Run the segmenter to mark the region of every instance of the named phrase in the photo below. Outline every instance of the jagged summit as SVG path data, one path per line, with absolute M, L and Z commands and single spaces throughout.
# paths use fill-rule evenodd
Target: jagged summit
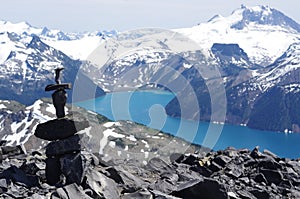
M 280 11 L 269 6 L 260 5 L 251 7 L 248 7 L 241 4 L 241 8 L 234 10 L 229 16 L 225 17 L 218 14 L 212 17 L 207 23 L 213 23 L 224 22 L 226 21 L 230 28 L 238 30 L 242 30 L 247 27 L 253 25 L 261 25 L 278 26 L 287 29 L 293 30 L 300 33 L 300 25 L 295 21 Z
M 267 66 L 271 64 L 277 59 L 279 55 L 283 54 L 289 46 L 299 40 L 299 35 L 300 25 L 296 22 L 281 12 L 268 6 L 261 6 L 247 7 L 242 5 L 242 7 L 233 11 L 229 16 L 216 15 L 207 22 L 198 24 L 196 27 L 180 29 L 177 31 L 197 42 L 204 51 L 209 51 L 214 43 L 233 44 L 238 44 L 247 54 L 251 62 L 264 66 Z
M 262 6 L 264 5 L 259 6 L 249 7 L 242 5 L 240 9 L 236 10 L 231 14 L 234 15 L 241 15 L 242 17 L 243 18 L 236 23 L 231 26 L 233 28 L 240 30 L 246 27 L 251 23 L 259 24 L 262 25 L 266 25 L 279 26 L 285 28 L 290 28 L 295 30 L 300 33 L 300 25 L 292 19 L 281 12 L 275 9 L 268 6 Z
M 1 21 L 0 19 L 0 32 L 5 33 L 5 32 L 18 34 L 19 35 L 23 37 L 34 35 L 36 35 L 45 38 L 49 38 L 59 40 L 67 40 L 65 41 L 78 39 L 82 37 L 82 33 L 66 33 L 59 30 L 50 29 L 46 27 L 35 27 L 31 25 L 31 24 L 27 22 L 23 22 L 13 23 L 9 21 Z
M 212 22 L 216 20 L 224 18 L 222 15 L 218 14 L 215 15 L 206 22 Z

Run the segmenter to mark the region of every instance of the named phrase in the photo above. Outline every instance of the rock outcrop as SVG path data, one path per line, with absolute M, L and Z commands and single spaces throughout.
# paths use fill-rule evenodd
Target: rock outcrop
M 113 122 L 102 116 L 78 109 L 76 111 L 69 108 L 69 119 L 74 121 L 83 122 L 87 119 L 89 126 L 74 134 L 63 135 L 63 139 L 54 138 L 50 144 L 48 140 L 42 144 L 41 139 L 31 136 L 23 141 L 15 142 L 11 139 L 2 139 L 0 161 L 0 192 L 1 198 L 110 198 L 164 198 L 168 199 L 185 198 L 246 198 L 250 199 L 261 198 L 300 198 L 300 159 L 294 160 L 279 157 L 269 151 L 260 152 L 258 147 L 252 150 L 228 148 L 221 151 L 213 151 L 187 142 L 181 139 L 129 121 L 121 121 Z M 19 127 L 23 122 L 30 121 L 30 114 L 34 118 L 47 118 L 45 114 L 50 107 L 48 103 L 40 101 L 29 111 L 25 112 L 27 116 L 17 123 Z M 10 146 L 6 144 L 21 143 L 25 146 Z M 26 129 L 33 126 L 32 122 L 25 125 Z M 17 137 L 19 129 L 10 138 Z
M 60 176 L 61 181 L 54 186 L 47 183 L 46 177 L 46 165 L 49 160 L 46 155 L 50 150 L 41 152 L 36 151 L 26 154 L 21 153 L 7 154 L 3 152 L 0 167 L 0 192 L 2 198 L 68 198 L 73 199 L 80 198 L 105 198 L 109 199 L 120 198 L 124 199 L 131 198 L 163 198 L 167 199 L 186 198 L 206 198 L 213 199 L 232 198 L 230 199 L 245 198 L 251 199 L 260 198 L 300 198 L 300 160 L 292 160 L 279 157 L 268 151 L 260 152 L 257 147 L 253 150 L 228 148 L 224 150 L 205 153 L 183 154 L 171 154 L 169 164 L 158 157 L 151 158 L 144 166 L 138 165 L 135 159 L 117 159 L 106 161 L 101 156 L 83 151 L 65 156 L 60 160 L 62 172 Z M 66 149 L 71 146 L 60 143 L 52 145 L 51 149 L 59 151 L 56 147 L 62 146 Z M 75 161 L 84 163 L 83 168 Z M 83 136 L 69 138 L 77 140 Z

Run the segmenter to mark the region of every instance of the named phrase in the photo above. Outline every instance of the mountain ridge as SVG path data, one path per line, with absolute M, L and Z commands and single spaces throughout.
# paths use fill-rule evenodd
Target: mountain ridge
M 90 81 L 90 85 L 95 84 L 106 91 L 136 89 L 146 85 L 172 87 L 177 91 L 186 86 L 193 87 L 200 103 L 203 97 L 203 103 L 198 105 L 202 109 L 193 112 L 193 108 L 189 109 L 187 116 L 198 117 L 200 111 L 205 121 L 210 119 L 210 100 L 208 86 L 213 85 L 215 76 L 202 76 L 197 69 L 203 69 L 207 66 L 218 70 L 226 92 L 228 113 L 226 122 L 237 124 L 247 124 L 254 106 L 263 111 L 256 102 L 272 89 L 284 99 L 290 90 L 296 95 L 299 70 L 299 62 L 297 58 L 299 45 L 299 33 L 296 29 L 292 29 L 294 22 L 277 10 L 266 6 L 259 6 L 251 8 L 243 7 L 235 11 L 228 17 L 215 17 L 208 22 L 189 28 L 166 31 L 154 29 L 150 31 L 146 29 L 123 33 L 103 35 L 94 35 L 85 37 L 95 46 L 102 44 L 97 48 L 103 48 L 100 56 L 104 58 L 114 58 L 102 66 L 93 65 L 88 61 L 73 58 L 64 53 L 77 51 L 86 40 L 77 40 L 71 41 L 67 38 L 60 40 L 50 38 L 46 39 L 41 36 L 27 33 L 2 32 L 0 38 L 3 46 L 0 59 L 3 63 L 2 66 L 0 87 L 5 88 L 2 92 L 4 96 L 10 94 L 9 98 L 22 100 L 21 94 L 36 93 L 36 99 L 46 96 L 44 93 L 31 89 L 34 85 L 40 88 L 52 82 L 54 68 L 61 64 L 66 66 L 64 81 L 73 82 L 78 71 Z M 183 43 L 193 44 L 200 51 L 193 51 L 173 52 L 179 41 Z M 173 101 L 166 108 L 168 115 L 180 117 L 178 102 Z M 291 131 L 297 129 L 292 127 L 300 124 L 298 120 L 292 124 L 270 130 L 279 131 Z M 57 43 L 70 50 L 62 51 L 58 50 L 50 45 L 51 41 L 54 47 Z M 119 57 L 114 56 L 119 47 L 126 52 Z M 232 28 L 232 25 L 242 21 L 244 24 L 243 28 Z M 281 18 L 281 26 L 271 23 L 277 17 Z M 21 30 L 28 29 L 29 25 L 25 23 L 20 23 Z M 181 92 L 183 96 L 188 98 L 190 93 Z M 186 81 L 180 84 L 180 77 L 184 77 Z M 50 31 L 47 29 L 38 29 L 45 33 Z M 28 99 L 31 103 L 35 100 L 27 95 Z M 169 70 L 179 72 L 173 75 Z M 72 49 L 73 41 L 81 45 L 74 45 Z M 30 85 L 22 85 L 30 80 Z M 137 51 L 133 53 L 132 48 L 138 49 Z M 284 88 L 284 92 L 279 89 L 272 88 Z M 171 42 L 176 40 L 176 46 Z M 7 90 L 7 85 L 13 85 Z M 71 42 L 66 46 L 64 42 Z M 84 53 L 94 51 L 90 49 Z M 151 40 L 152 36 L 158 39 Z M 171 40 L 170 35 L 175 35 Z M 86 48 L 92 48 L 88 44 Z M 32 28 L 33 32 L 38 30 Z M 85 51 L 86 47 L 80 50 Z
M 281 12 L 275 9 L 268 6 L 261 6 L 247 7 L 242 5 L 240 9 L 235 11 L 233 11 L 232 15 L 236 12 L 242 11 L 242 16 L 243 16 L 242 20 L 232 25 L 232 27 L 238 29 L 242 29 L 244 28 L 252 22 L 263 25 L 270 25 L 275 26 L 288 27 L 299 32 L 300 32 L 300 25 L 295 21 Z
M 180 33 L 194 40 L 205 50 L 209 50 L 214 43 L 234 43 L 239 44 L 242 49 L 247 53 L 251 61 L 262 66 L 266 66 L 274 62 L 278 55 L 283 53 L 289 46 L 292 43 L 299 41 L 299 24 L 292 20 L 281 12 L 267 6 L 257 6 L 249 8 L 245 7 L 236 10 L 230 15 L 226 17 L 218 16 L 213 18 L 205 23 L 201 23 L 198 25 L 191 28 L 175 29 Z M 244 18 L 243 13 L 247 11 L 251 14 L 251 8 L 254 8 L 261 16 L 264 10 L 269 10 L 272 16 L 272 12 L 280 13 L 281 18 L 285 18 L 285 22 L 280 26 L 275 23 L 260 24 L 258 19 L 254 20 L 250 23 L 251 20 Z M 240 28 L 237 29 L 231 26 L 235 24 L 242 24 Z M 270 19 L 271 23 L 276 20 Z M 288 24 L 286 23 L 291 23 L 292 25 Z

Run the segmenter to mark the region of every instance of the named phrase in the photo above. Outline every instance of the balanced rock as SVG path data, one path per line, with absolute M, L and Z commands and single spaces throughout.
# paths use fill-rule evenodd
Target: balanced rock
M 69 154 L 75 152 L 79 152 L 85 149 L 87 144 L 88 144 L 89 138 L 84 134 L 76 134 L 65 139 L 57 140 L 58 141 L 53 141 L 46 146 L 46 153 L 47 157 L 60 155 Z
M 89 125 L 88 121 L 75 121 L 68 119 L 55 119 L 38 125 L 35 132 L 35 136 L 41 139 L 51 141 L 55 140 L 64 139 L 73 135 L 79 131 L 80 131 L 88 127 L 89 127 Z

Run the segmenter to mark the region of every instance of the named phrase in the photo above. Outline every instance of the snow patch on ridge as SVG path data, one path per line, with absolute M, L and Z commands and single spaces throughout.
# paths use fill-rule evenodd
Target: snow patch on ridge
M 48 121 L 54 119 L 54 118 L 44 114 L 43 114 L 41 110 L 43 108 L 41 107 L 44 102 L 41 100 L 37 100 L 33 105 L 26 107 L 25 112 L 24 110 L 25 117 L 21 121 L 17 121 L 13 122 L 10 126 L 11 130 L 11 133 L 3 136 L 2 139 L 3 140 L 7 142 L 6 145 L 20 145 L 25 143 L 33 134 L 35 130 L 38 123 L 43 123 Z M 2 122 L 0 125 L 2 128 Z
M 103 154 L 103 151 L 106 146 L 108 143 L 108 137 L 111 136 L 117 138 L 124 138 L 125 136 L 126 135 L 119 134 L 115 132 L 114 133 L 114 128 L 110 129 L 106 129 L 103 133 L 103 136 L 101 140 L 100 141 L 100 146 L 99 153 L 102 154 Z
M 46 122 L 55 118 L 51 117 L 50 117 L 46 115 L 42 114 L 41 109 L 41 104 L 44 102 L 41 100 L 37 100 L 33 105 L 26 108 L 28 110 L 32 109 L 33 111 L 33 118 L 37 119 L 42 123 Z
M 7 108 L 4 104 L 0 104 L 0 109 L 4 109 Z
M 101 37 L 97 36 L 87 36 L 87 35 L 82 38 L 77 40 L 58 40 L 60 41 L 55 40 L 47 39 L 49 38 L 42 39 L 45 43 L 63 52 L 74 59 L 86 60 L 91 53 L 104 41 Z

